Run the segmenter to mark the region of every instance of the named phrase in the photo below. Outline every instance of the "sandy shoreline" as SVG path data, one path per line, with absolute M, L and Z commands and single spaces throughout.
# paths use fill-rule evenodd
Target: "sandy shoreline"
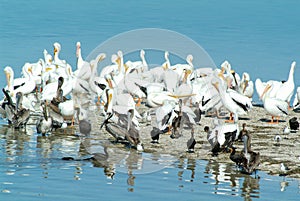
M 239 122 L 240 129 L 244 121 L 247 125 L 247 129 L 252 135 L 252 150 L 256 152 L 260 152 L 261 158 L 259 169 L 273 175 L 277 175 L 281 174 L 280 163 L 286 164 L 290 169 L 287 173 L 289 177 L 300 178 L 300 140 L 299 135 L 300 131 L 286 135 L 283 134 L 283 130 L 286 125 L 288 125 L 288 120 L 293 117 L 297 117 L 299 122 L 300 116 L 300 112 L 290 111 L 289 117 L 281 118 L 279 124 L 269 124 L 265 121 L 270 121 L 271 116 L 266 114 L 265 110 L 259 106 L 254 106 L 252 110 L 245 117 L 241 116 Z M 184 129 L 183 135 L 178 139 L 171 139 L 169 134 L 164 134 L 160 135 L 159 144 L 152 144 L 151 141 L 150 132 L 155 122 L 155 117 L 152 115 L 152 124 L 141 123 L 141 130 L 140 134 L 144 147 L 144 152 L 149 153 L 169 154 L 177 157 L 178 158 L 182 157 L 186 158 L 210 160 L 226 163 L 233 163 L 229 158 L 229 153 L 221 153 L 216 157 L 212 157 L 210 150 L 210 145 L 206 138 L 207 134 L 203 130 L 206 125 L 211 126 L 214 117 L 210 117 L 202 115 L 200 125 L 195 125 L 195 139 L 197 143 L 195 147 L 195 153 L 187 153 L 187 141 L 190 137 L 190 130 Z M 99 138 L 113 140 L 112 136 L 104 130 L 100 132 L 102 136 Z M 99 126 L 103 120 L 102 116 L 98 116 L 97 121 L 98 123 L 93 125 L 93 130 L 99 129 Z M 282 140 L 278 145 L 274 140 L 274 135 L 281 134 Z M 241 150 L 243 146 L 242 142 L 235 142 L 233 146 L 237 147 L 237 151 Z M 139 112 L 145 111 L 148 107 L 142 106 L 138 108 Z M 94 111 L 93 114 L 99 113 Z

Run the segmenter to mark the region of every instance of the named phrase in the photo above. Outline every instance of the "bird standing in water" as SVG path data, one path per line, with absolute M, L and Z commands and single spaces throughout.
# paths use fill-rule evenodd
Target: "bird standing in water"
M 190 153 L 194 153 L 194 148 L 196 144 L 196 140 L 194 138 L 194 128 L 192 128 L 191 131 L 191 136 L 189 140 L 187 142 L 187 146 L 189 154 Z

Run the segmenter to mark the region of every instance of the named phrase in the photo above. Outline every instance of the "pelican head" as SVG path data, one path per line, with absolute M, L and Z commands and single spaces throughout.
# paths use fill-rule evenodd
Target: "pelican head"
M 260 97 L 260 101 L 261 100 L 265 97 L 265 95 L 272 86 L 273 85 L 268 84 L 267 85 L 264 90 Z
M 144 58 L 145 54 L 145 52 L 142 48 L 140 51 L 140 55 L 141 59 Z
M 54 54 L 57 54 L 61 49 L 61 45 L 57 42 L 56 42 L 53 44 L 54 48 Z
M 106 54 L 104 53 L 100 53 L 96 58 L 97 62 L 101 62 L 102 61 L 106 58 Z
M 120 72 L 122 63 L 123 55 L 122 51 L 119 50 L 117 53 L 116 57 L 117 56 L 118 57 L 114 60 L 114 64 L 115 62 L 118 66 L 119 73 Z
M 12 91 L 10 90 L 12 90 L 11 88 L 13 85 L 13 80 L 14 74 L 13 69 L 9 66 L 8 66 L 4 68 L 4 70 L 6 77 L 8 90 Z
M 190 53 L 188 56 L 187 54 L 186 60 L 188 64 L 192 67 L 193 67 L 193 65 L 192 60 L 193 62 L 193 57 Z
M 209 132 L 209 130 L 210 130 L 208 126 L 205 126 L 204 129 L 205 132 Z
M 229 63 L 226 59 L 221 65 L 221 69 L 226 69 Z
M 168 60 L 170 59 L 168 58 L 169 56 L 169 52 L 167 51 L 165 51 L 165 59 Z
M 81 45 L 80 41 L 79 43 L 78 41 L 76 44 L 76 57 L 78 58 L 80 53 Z

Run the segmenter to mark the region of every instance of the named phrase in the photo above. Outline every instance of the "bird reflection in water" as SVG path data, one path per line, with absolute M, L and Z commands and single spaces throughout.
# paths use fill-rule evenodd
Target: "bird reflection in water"
M 125 165 L 127 169 L 128 179 L 127 178 L 128 190 L 130 192 L 134 192 L 134 188 L 136 176 L 133 175 L 133 172 L 136 170 L 141 170 L 143 165 L 143 159 L 142 154 L 138 152 L 135 150 L 130 149 L 129 152 L 124 161 Z
M 5 142 L 6 142 L 5 147 L 6 154 L 8 158 L 5 160 L 10 161 L 14 161 L 16 158 L 16 156 L 22 156 L 24 153 L 24 147 L 26 147 L 26 144 L 30 142 L 33 132 L 32 128 L 28 126 L 25 128 L 20 130 L 18 129 L 14 129 L 14 127 L 5 125 L 1 125 L 0 128 L 0 132 L 5 137 L 1 137 L 6 139 Z
M 204 181 L 204 183 L 210 184 L 214 184 L 215 188 L 214 187 L 215 194 L 222 194 L 234 196 L 243 196 L 247 200 L 251 200 L 251 198 L 259 198 L 259 178 L 255 178 L 249 175 L 242 174 L 238 171 L 232 170 L 231 165 L 215 162 L 217 161 L 209 161 L 205 168 L 205 172 L 204 179 L 211 178 L 214 182 L 210 182 Z M 241 179 L 243 179 L 243 183 L 241 185 Z M 230 186 L 225 185 L 230 182 Z M 240 194 L 239 191 L 243 191 Z
M 185 182 L 193 182 L 195 178 L 196 161 L 195 159 L 187 158 L 189 159 L 181 158 L 180 158 L 177 166 L 179 169 L 178 174 L 177 172 L 178 178 L 178 180 L 181 181 L 183 180 L 183 177 L 184 173 L 188 171 L 191 171 L 190 176 L 186 179 L 184 179 Z M 181 184 L 180 183 L 179 188 L 185 187 Z
M 95 144 L 93 140 L 88 138 L 85 138 L 85 139 L 81 141 L 79 154 L 84 157 L 88 155 L 92 157 L 82 159 L 91 161 L 94 167 L 104 168 L 103 169 L 104 175 L 109 179 L 113 179 L 115 174 L 115 159 L 112 154 L 114 151 L 113 147 L 111 147 L 109 143 L 105 141 L 101 142 Z
M 287 186 L 289 186 L 289 183 L 286 181 L 281 181 L 280 184 L 280 188 L 281 192 L 285 191 Z

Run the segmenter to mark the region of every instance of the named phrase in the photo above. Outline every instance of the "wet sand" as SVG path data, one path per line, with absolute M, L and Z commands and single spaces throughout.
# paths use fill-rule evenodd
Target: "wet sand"
M 260 165 L 258 169 L 272 175 L 278 175 L 282 174 L 280 167 L 280 163 L 283 163 L 291 169 L 286 173 L 288 177 L 300 178 L 300 131 L 286 135 L 282 133 L 284 128 L 288 124 L 288 120 L 293 117 L 297 117 L 299 122 L 300 116 L 300 111 L 290 111 L 289 116 L 281 118 L 278 124 L 269 124 L 271 116 L 266 114 L 265 110 L 260 106 L 254 106 L 252 110 L 245 116 L 241 116 L 238 123 L 241 129 L 243 123 L 247 124 L 247 129 L 252 136 L 252 143 L 251 147 L 253 151 L 260 152 L 261 158 Z M 195 136 L 196 144 L 194 153 L 187 153 L 187 142 L 190 137 L 190 130 L 184 126 L 183 136 L 177 139 L 172 139 L 169 134 L 164 134 L 160 135 L 159 144 L 152 144 L 150 134 L 152 127 L 156 124 L 154 115 L 152 115 L 152 123 L 141 123 L 141 129 L 140 133 L 144 148 L 144 152 L 153 153 L 169 154 L 179 158 L 188 158 L 210 160 L 234 164 L 229 158 L 230 153 L 220 153 L 217 157 L 212 157 L 210 149 L 210 145 L 207 140 L 207 135 L 204 131 L 204 126 L 208 125 L 211 127 L 214 117 L 202 115 L 200 125 L 195 125 Z M 102 131 L 97 131 L 103 120 L 102 116 L 96 116 L 99 111 L 99 108 L 97 113 L 94 109 L 91 118 L 94 115 L 98 122 L 93 125 L 93 131 L 99 132 L 100 135 L 97 134 L 99 138 L 104 139 L 114 140 L 112 136 L 103 129 Z M 243 147 L 243 142 L 235 142 L 233 146 L 237 147 L 237 151 L 241 151 Z M 278 144 L 274 140 L 274 136 L 279 134 L 283 139 Z M 141 113 L 149 108 L 142 106 L 137 109 Z M 222 121 L 229 117 L 226 113 Z

